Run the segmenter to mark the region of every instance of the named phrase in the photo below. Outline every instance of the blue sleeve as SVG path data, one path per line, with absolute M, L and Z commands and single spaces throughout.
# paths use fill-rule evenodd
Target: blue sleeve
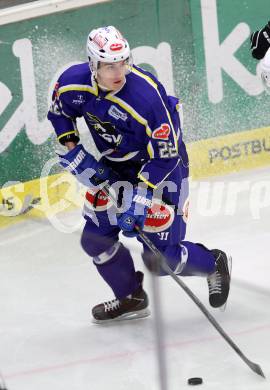
M 52 97 L 52 103 L 47 117 L 51 122 L 53 126 L 59 142 L 63 144 L 67 141 L 72 141 L 79 142 L 79 134 L 77 128 L 76 122 L 76 118 L 82 116 L 80 112 L 75 110 L 68 101 L 67 96 L 65 96 L 65 93 L 61 93 L 61 77 L 57 83 L 56 83 Z
M 179 116 L 176 108 L 178 101 L 178 99 L 164 95 L 162 98 L 162 90 L 158 92 L 158 97 L 151 105 L 151 110 L 148 114 L 148 123 L 151 130 L 151 134 L 148 134 L 148 140 L 147 149 L 150 159 L 142 168 L 139 174 L 139 178 L 153 188 L 157 188 L 176 167 L 179 163 L 180 159 L 178 151 L 178 146 L 179 138 L 181 133 Z

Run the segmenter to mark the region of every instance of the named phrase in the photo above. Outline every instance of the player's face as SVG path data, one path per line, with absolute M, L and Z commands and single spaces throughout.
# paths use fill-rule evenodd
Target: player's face
M 98 83 L 107 88 L 110 90 L 115 91 L 119 89 L 124 85 L 125 81 L 125 77 L 127 70 L 127 61 L 119 61 L 121 62 L 113 63 L 103 63 L 101 62 L 97 71 L 97 79 Z

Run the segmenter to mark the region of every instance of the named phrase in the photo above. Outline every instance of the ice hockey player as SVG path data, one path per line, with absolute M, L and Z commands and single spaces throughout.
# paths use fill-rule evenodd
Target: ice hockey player
M 260 30 L 256 31 L 252 33 L 250 38 L 251 42 L 251 53 L 254 58 L 260 60 L 262 59 L 260 66 L 261 70 L 261 78 L 265 89 L 268 94 L 270 93 L 270 21 Z
M 270 20 L 263 28 L 252 33 L 250 37 L 251 45 L 251 53 L 254 58 L 258 60 L 262 59 L 265 55 L 267 51 L 270 47 Z
M 230 280 L 227 255 L 219 249 L 209 250 L 204 245 L 185 241 L 188 187 L 188 158 L 183 140 L 180 119 L 178 110 L 179 100 L 166 94 L 165 89 L 155 76 L 133 64 L 129 43 L 114 26 L 107 26 L 92 30 L 87 39 L 87 50 L 88 62 L 70 67 L 59 78 L 53 93 L 53 101 L 48 116 L 54 127 L 59 142 L 67 147 L 67 153 L 60 156 L 60 164 L 77 177 L 77 179 L 88 187 L 84 212 L 86 222 L 81 239 L 82 248 L 92 258 L 97 270 L 104 280 L 111 288 L 115 296 L 113 300 L 96 305 L 92 310 L 94 322 L 101 323 L 109 321 L 145 317 L 149 314 L 147 293 L 143 290 L 143 273 L 136 270 L 129 250 L 118 240 L 120 230 L 128 237 L 138 236 L 136 226 L 143 230 L 157 247 L 165 256 L 172 270 L 182 276 L 201 276 L 207 279 L 209 290 L 209 299 L 211 307 L 220 307 L 225 304 L 229 294 Z M 89 128 L 93 143 L 102 157 L 97 161 L 80 143 L 79 134 L 76 127 L 76 121 L 78 117 L 83 117 Z M 118 191 L 119 201 L 121 197 L 125 206 L 120 215 L 112 212 L 113 206 L 102 191 L 96 184 L 95 177 L 102 181 L 107 181 Z M 148 249 L 144 246 L 143 259 L 148 268 L 152 267 L 152 260 Z

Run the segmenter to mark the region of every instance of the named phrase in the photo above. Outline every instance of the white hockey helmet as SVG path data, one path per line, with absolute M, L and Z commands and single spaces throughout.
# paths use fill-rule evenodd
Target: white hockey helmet
M 265 89 L 268 94 L 270 94 L 270 48 L 269 48 L 261 62 L 261 78 Z
M 132 59 L 129 45 L 127 41 L 117 29 L 113 26 L 108 26 L 106 27 L 102 27 L 92 30 L 89 34 L 87 40 L 87 54 L 89 61 L 90 70 L 93 72 L 97 71 L 99 62 L 103 62 L 108 63 L 118 62 L 124 60 L 128 60 L 128 65 L 132 65 Z

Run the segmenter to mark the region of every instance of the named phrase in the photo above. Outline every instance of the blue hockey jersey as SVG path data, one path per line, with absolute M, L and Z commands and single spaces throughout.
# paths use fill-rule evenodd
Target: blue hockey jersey
M 98 86 L 87 63 L 72 66 L 61 75 L 55 87 L 52 105 L 48 114 L 48 119 L 52 122 L 59 141 L 65 140 L 68 135 L 79 135 L 76 125 L 76 118 L 84 117 L 90 131 L 96 147 L 101 154 L 109 161 L 122 164 L 127 161 L 132 161 L 140 167 L 137 173 L 138 178 L 153 188 L 157 188 L 160 183 L 165 180 L 178 165 L 181 157 L 180 150 L 186 151 L 182 141 L 180 120 L 178 112 L 179 99 L 167 95 L 163 86 L 152 74 L 136 66 L 132 67 L 130 73 L 126 75 L 126 82 L 120 90 L 115 92 L 102 91 Z

